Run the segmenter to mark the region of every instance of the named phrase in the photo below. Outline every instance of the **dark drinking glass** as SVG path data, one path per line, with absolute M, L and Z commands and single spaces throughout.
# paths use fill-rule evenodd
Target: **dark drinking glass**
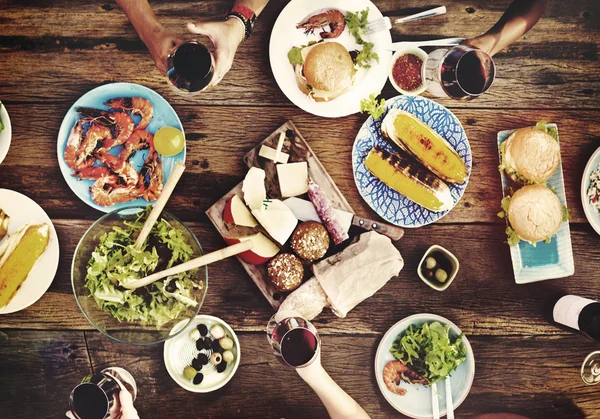
M 427 85 L 427 89 L 432 95 L 440 97 L 448 97 L 460 100 L 471 100 L 481 95 L 489 89 L 495 79 L 495 65 L 491 56 L 484 51 L 463 45 L 459 45 L 451 49 L 438 49 L 429 54 L 424 67 L 424 75 Z
M 209 50 L 202 44 L 196 41 L 190 41 L 179 44 L 172 52 L 167 59 L 167 73 L 170 83 L 181 92 L 189 94 L 195 94 L 205 89 L 209 84 L 212 79 L 214 72 L 213 59 Z
M 276 356 L 280 356 L 284 363 L 295 368 L 305 367 L 311 364 L 317 357 L 319 352 L 320 342 L 316 328 L 309 322 L 296 313 L 284 311 L 276 314 L 272 317 L 267 326 L 267 336 Z

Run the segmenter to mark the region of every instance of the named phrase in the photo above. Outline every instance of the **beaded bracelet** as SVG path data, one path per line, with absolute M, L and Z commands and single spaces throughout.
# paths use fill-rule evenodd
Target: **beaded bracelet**
M 243 25 L 245 30 L 244 33 L 244 40 L 249 38 L 253 30 L 256 19 L 256 14 L 252 10 L 247 7 L 243 6 L 234 6 L 229 12 L 226 17 L 227 20 L 230 17 L 234 18 L 240 21 Z

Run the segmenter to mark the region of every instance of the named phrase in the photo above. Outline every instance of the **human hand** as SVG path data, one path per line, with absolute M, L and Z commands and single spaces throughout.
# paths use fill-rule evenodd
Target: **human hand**
M 244 38 L 244 28 L 237 19 L 231 18 L 225 21 L 201 22 L 196 24 L 192 23 L 188 23 L 187 28 L 191 33 L 204 35 L 209 37 L 215 48 L 215 62 L 214 75 L 209 85 L 213 86 L 219 83 L 232 66 L 233 60 L 238 47 Z
M 132 396 L 130 392 L 126 390 L 122 390 L 117 394 L 113 395 L 114 399 L 113 405 L 110 409 L 108 419 L 140 419 L 136 410 L 133 404 L 133 400 Z M 72 411 L 66 412 L 66 416 L 71 419 L 76 419 Z
M 157 26 L 152 29 L 151 33 L 144 36 L 142 38 L 148 49 L 155 63 L 156 68 L 161 74 L 166 75 L 167 65 L 167 59 L 172 50 L 183 40 L 177 36 L 177 35 L 161 26 Z
M 488 33 L 472 38 L 464 40 L 461 44 L 477 48 L 487 53 L 492 56 L 497 52 L 495 48 L 498 42 L 494 36 Z

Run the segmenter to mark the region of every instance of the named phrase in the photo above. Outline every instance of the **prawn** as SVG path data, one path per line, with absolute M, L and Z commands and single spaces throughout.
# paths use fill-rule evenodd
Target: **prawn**
M 115 146 L 120 145 L 126 142 L 133 132 L 135 125 L 133 119 L 125 112 L 111 112 L 93 108 L 79 107 L 75 110 L 84 117 L 82 118 L 87 121 L 91 121 L 106 127 L 113 127 L 114 133 L 114 138 L 106 139 L 102 144 L 102 149 L 107 150 Z
M 123 147 L 118 157 L 124 161 L 128 161 L 138 150 L 147 149 L 150 147 L 150 142 L 153 142 L 153 135 L 149 132 L 145 130 L 136 130 L 123 145 Z
M 419 384 L 426 385 L 430 382 L 426 379 L 406 365 L 400 361 L 390 361 L 385 365 L 383 372 L 383 379 L 386 386 L 390 391 L 396 394 L 402 395 L 406 395 L 406 389 L 400 387 L 399 385 L 401 380 L 405 381 L 412 384 Z
M 329 24 L 330 29 L 329 32 L 324 31 L 319 34 L 322 39 L 331 38 L 336 38 L 340 36 L 344 30 L 346 23 L 344 14 L 336 9 L 331 9 L 319 14 L 311 16 L 297 24 L 296 28 L 301 28 L 305 29 L 305 33 L 313 33 L 315 29 L 323 28 Z
M 122 180 L 124 181 L 127 186 L 135 186 L 138 182 L 138 173 L 134 167 L 129 163 L 117 157 L 107 153 L 101 151 L 96 154 L 97 159 L 108 167 L 109 170 L 115 174 Z
M 78 167 L 76 163 L 79 149 L 83 138 L 83 125 L 81 120 L 78 120 L 72 129 L 67 140 L 64 156 L 65 161 L 70 168 L 71 168 L 77 171 Z
M 110 172 L 106 166 L 95 166 L 93 167 L 87 167 L 76 170 L 73 174 L 73 176 L 83 179 L 97 180 L 101 177 L 110 175 Z
M 145 129 L 148 125 L 153 117 L 154 110 L 152 104 L 149 100 L 139 97 L 123 97 L 119 98 L 115 98 L 105 102 L 104 104 L 108 106 L 112 109 L 116 109 L 130 111 L 134 115 L 138 115 L 142 117 L 135 129 Z
M 79 145 L 78 156 L 76 161 L 76 165 L 78 168 L 89 167 L 94 163 L 95 159 L 93 155 L 98 148 L 99 144 L 113 138 L 109 128 L 100 125 L 92 124 L 89 128 L 82 143 Z
M 139 197 L 142 193 L 135 186 L 115 187 L 119 180 L 117 176 L 113 175 L 99 177 L 90 188 L 91 197 L 99 206 L 112 206 L 112 205 L 133 200 Z
M 163 187 L 163 169 L 160 157 L 154 148 L 153 140 L 149 140 L 149 153 L 140 171 L 138 183 L 138 188 L 143 190 L 143 196 L 147 201 L 151 202 L 157 199 L 161 195 Z

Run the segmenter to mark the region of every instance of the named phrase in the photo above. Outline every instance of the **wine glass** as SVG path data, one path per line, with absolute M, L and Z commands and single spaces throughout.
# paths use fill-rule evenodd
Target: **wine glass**
M 170 84 L 175 88 L 178 93 L 189 95 L 193 95 L 202 91 L 208 86 L 214 75 L 214 59 L 210 51 L 201 43 L 195 40 L 189 40 L 181 43 L 175 47 L 167 59 L 167 74 Z
M 317 330 L 310 322 L 294 311 L 280 311 L 271 317 L 267 326 L 267 337 L 269 342 L 273 349 L 275 355 L 281 358 L 284 363 L 295 368 L 303 368 L 309 366 L 319 357 L 320 341 Z
M 423 68 L 423 77 L 426 81 L 427 89 L 432 95 L 439 97 L 448 97 L 459 100 L 472 100 L 487 91 L 491 86 L 495 78 L 495 64 L 491 56 L 482 50 L 464 45 L 460 45 L 449 49 L 438 49 L 429 54 Z
M 600 351 L 595 351 L 587 355 L 584 361 L 581 368 L 581 376 L 583 381 L 588 385 L 593 385 L 600 384 Z
M 81 383 L 75 387 L 71 393 L 69 402 L 71 411 L 74 417 L 78 419 L 104 419 L 110 415 L 110 410 L 115 402 L 115 398 L 121 390 L 126 390 L 130 392 L 134 401 L 137 395 L 137 385 L 132 375 L 124 369 L 119 367 L 110 367 L 103 370 L 99 373 L 91 377 L 89 381 Z

